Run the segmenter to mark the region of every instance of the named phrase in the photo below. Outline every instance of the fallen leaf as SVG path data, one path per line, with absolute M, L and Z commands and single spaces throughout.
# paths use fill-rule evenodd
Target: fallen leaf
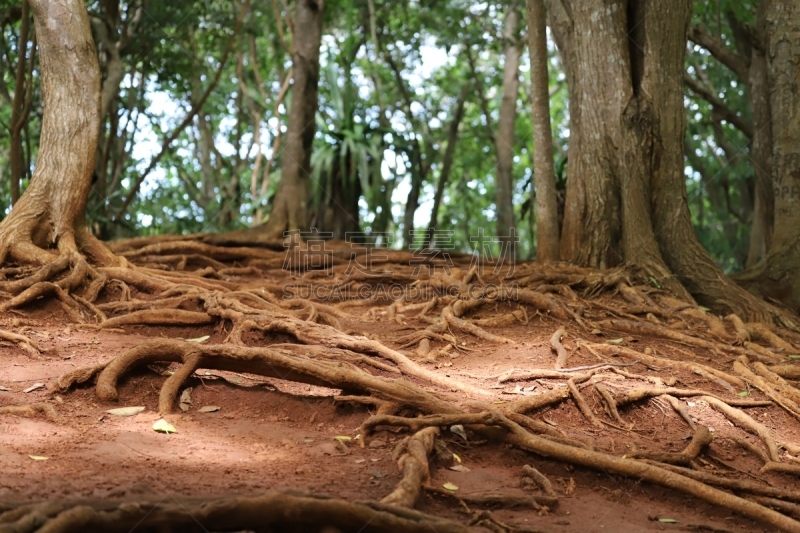
M 355 462 L 357 464 L 365 463 L 366 461 L 366 459 L 356 459 Z
M 335 436 L 334 439 L 339 441 L 342 442 L 348 442 L 353 440 L 352 437 L 346 436 Z
M 450 470 L 465 473 L 470 471 L 470 469 L 460 464 L 459 464 L 448 467 Z
M 452 491 L 456 491 L 458 490 L 458 486 L 450 482 L 447 482 L 442 485 L 446 490 Z
M 24 393 L 29 393 L 34 391 L 45 387 L 45 383 L 36 383 L 23 390 Z
M 165 420 L 164 419 L 160 419 L 154 423 L 152 427 L 154 431 L 168 434 L 177 432 L 176 431 L 175 427 Z
M 203 413 L 215 412 L 220 410 L 221 409 L 219 406 L 209 405 L 210 406 L 205 406 L 199 409 L 198 412 Z
M 8 388 L 3 386 L 0 386 L 0 391 L 5 391 L 7 392 L 12 390 Z
M 463 425 L 459 424 L 450 427 L 450 431 L 454 433 L 466 441 L 467 441 L 467 438 Z
M 45 461 L 49 459 L 49 457 L 43 456 L 29 455 L 29 458 L 36 461 Z
M 800 359 L 800 354 L 793 354 L 791 355 L 786 356 L 791 359 Z
M 590 333 L 594 335 L 602 335 L 602 331 L 598 329 L 595 329 L 590 332 Z
M 192 403 L 191 398 L 191 393 L 193 389 L 194 388 L 190 387 L 186 389 L 181 393 L 181 394 L 179 402 L 182 403 L 190 404 Z
M 113 409 L 106 411 L 109 414 L 116 416 L 122 417 L 126 417 L 133 416 L 145 410 L 145 406 L 132 406 L 130 407 L 126 407 Z
M 658 521 L 662 523 L 677 523 L 677 521 L 676 519 L 668 518 L 659 518 Z
M 612 344 L 618 345 L 621 344 L 624 340 L 624 338 L 618 338 L 616 339 L 611 339 L 606 341 L 607 343 Z
M 576 483 L 574 479 L 575 478 L 570 477 L 567 486 L 565 490 L 565 495 L 570 495 L 574 493 L 576 487 Z
M 745 397 L 749 395 L 749 391 L 742 391 L 736 394 L 741 397 Z
M 453 460 L 458 463 L 461 463 L 462 461 L 459 455 L 453 453 Z
M 201 343 L 206 341 L 211 338 L 210 337 L 209 335 L 205 335 L 197 338 L 187 339 L 186 338 L 186 342 L 190 342 Z

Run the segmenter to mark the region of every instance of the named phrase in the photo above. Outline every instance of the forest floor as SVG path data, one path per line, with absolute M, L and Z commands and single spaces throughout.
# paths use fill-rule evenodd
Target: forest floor
M 408 432 L 395 427 L 378 427 L 368 440 L 361 436 L 364 420 L 375 413 L 375 406 L 335 401 L 340 390 L 242 372 L 198 369 L 183 385 L 180 410 L 159 415 L 159 393 L 165 378 L 181 366 L 174 362 L 143 366 L 120 381 L 118 401 L 102 401 L 89 386 L 58 390 L 58 377 L 78 369 L 105 363 L 151 339 L 192 339 L 203 345 L 224 344 L 230 332 L 223 322 L 193 326 L 126 325 L 108 330 L 83 328 L 66 317 L 57 301 L 44 299 L 0 315 L 0 329 L 27 336 L 42 351 L 38 358 L 11 341 L 0 341 L 0 406 L 46 403 L 55 410 L 47 416 L 0 415 L 0 502 L 16 504 L 48 500 L 135 500 L 171 504 L 202 498 L 258 495 L 274 489 L 323 494 L 348 500 L 382 500 L 402 479 L 392 452 Z M 544 313 L 522 302 L 502 301 L 472 310 L 468 320 L 499 337 L 490 341 L 449 327 L 450 342 L 434 338 L 422 349 L 409 345 L 407 335 L 427 329 L 432 321 L 417 313 L 402 313 L 379 301 L 343 306 L 337 325 L 345 334 L 376 340 L 438 374 L 490 392 L 489 396 L 449 391 L 464 408 L 501 408 L 521 399 L 551 393 L 564 385 L 564 378 L 551 377 L 558 351 L 551 338 L 560 327 L 569 369 L 597 371 L 580 386 L 589 408 L 602 422 L 592 424 L 568 395 L 530 412 L 528 416 L 560 433 L 562 439 L 619 457 L 638 453 L 682 452 L 695 434 L 689 423 L 707 427 L 715 438 L 691 464 L 692 468 L 734 480 L 752 481 L 791 492 L 796 490 L 796 473 L 764 472 L 764 440 L 696 395 L 683 397 L 690 421 L 683 419 L 663 395 L 619 406 L 620 418 L 610 416 L 595 386 L 601 382 L 618 397 L 645 384 L 696 391 L 745 403 L 742 409 L 779 443 L 800 443 L 800 423 L 756 389 L 738 387 L 692 368 L 696 365 L 729 373 L 737 356 L 630 329 L 615 330 L 612 321 L 593 328 L 601 319 L 624 318 L 629 302 L 616 290 L 582 300 L 581 315 L 590 325 Z M 504 503 L 492 508 L 491 529 L 542 531 L 621 532 L 658 531 L 775 531 L 773 527 L 683 493 L 612 472 L 592 470 L 543 457 L 462 429 L 442 426 L 426 487 L 415 509 L 466 524 L 478 509 L 491 508 L 469 503 L 472 496 L 500 495 Z M 521 467 L 531 465 L 551 481 L 559 502 L 552 509 L 510 505 L 515 496 L 524 500 L 534 492 Z M 676 311 L 649 320 L 698 339 L 708 338 L 706 322 Z M 289 341 L 284 333 L 248 331 L 242 337 L 248 347 L 265 347 Z M 632 352 L 686 364 L 667 368 L 629 358 Z M 167 435 L 154 431 L 153 424 L 164 417 L 177 431 Z M 116 416 L 108 410 L 141 405 L 145 410 L 131 416 Z M 539 375 L 516 381 L 513 375 L 539 371 Z M 517 322 L 493 321 L 499 316 L 517 316 Z M 772 352 L 789 363 L 793 360 L 779 349 Z M 427 384 L 414 377 L 404 377 L 422 386 Z M 280 284 L 279 274 L 269 281 Z

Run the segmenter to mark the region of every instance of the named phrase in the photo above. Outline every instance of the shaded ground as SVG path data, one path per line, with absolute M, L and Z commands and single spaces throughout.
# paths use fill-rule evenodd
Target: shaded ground
M 153 337 L 188 339 L 209 335 L 208 344 L 224 341 L 226 334 L 217 327 L 125 327 L 126 332 L 88 331 L 65 322 L 58 306 L 52 302 L 29 305 L 21 316 L 6 312 L 0 321 L 0 328 L 28 335 L 45 353 L 37 360 L 10 342 L 0 343 L 0 387 L 0 405 L 16 405 L 46 400 L 56 408 L 57 420 L 0 415 L 0 502 L 82 498 L 146 499 L 158 502 L 208 496 L 251 495 L 271 489 L 294 489 L 352 499 L 380 500 L 401 479 L 391 453 L 401 434 L 394 430 L 379 431 L 365 449 L 352 442 L 337 446 L 336 436 L 355 437 L 368 411 L 364 406 L 334 404 L 333 398 L 340 391 L 257 376 L 218 371 L 200 371 L 192 381 L 190 410 L 164 416 L 178 429 L 176 435 L 154 433 L 159 391 L 167 367 L 149 367 L 123 381 L 119 403 L 99 402 L 91 388 L 50 396 L 47 390 L 62 373 L 104 362 Z M 498 509 L 493 516 L 511 526 L 549 531 L 770 531 L 774 530 L 674 491 L 545 459 L 470 435 L 468 442 L 454 433 L 442 432 L 447 448 L 459 455 L 469 472 L 449 471 L 449 464 L 433 463 L 431 485 L 439 487 L 448 482 L 458 485 L 457 495 L 492 492 L 523 495 L 521 465 L 530 464 L 549 477 L 561 499 L 558 509 L 544 514 L 533 510 Z M 574 324 L 545 317 L 530 309 L 530 323 L 485 329 L 518 343 L 504 346 L 455 331 L 460 348 L 424 364 L 438 372 L 493 391 L 494 405 L 552 389 L 558 381 L 542 379 L 499 384 L 497 377 L 510 370 L 551 369 L 555 358 L 548 340 L 561 323 L 567 326 L 564 345 L 570 353 L 569 366 L 594 365 L 599 360 L 586 349 L 576 349 L 576 337 L 601 343 L 610 339 L 642 351 L 649 347 L 658 356 L 728 368 L 731 359 L 661 339 L 610 331 L 588 335 Z M 623 419 L 634 424 L 633 431 L 589 425 L 570 399 L 536 412 L 534 416 L 574 439 L 590 443 L 597 449 L 620 456 L 638 450 L 679 452 L 693 432 L 669 406 L 651 399 L 621 412 Z M 706 470 L 794 490 L 796 481 L 784 474 L 761 474 L 758 459 L 724 436 L 739 436 L 758 446 L 758 439 L 734 425 L 702 401 L 689 399 L 689 413 L 697 423 L 708 426 L 717 438 L 700 461 Z M 412 317 L 390 321 L 384 304 L 347 308 L 354 317 L 341 323 L 345 331 L 363 334 L 399 349 L 399 338 L 428 324 Z M 751 408 L 747 412 L 782 438 L 797 443 L 798 423 L 775 406 Z M 723 396 L 731 394 L 724 387 L 686 371 L 659 372 L 638 366 L 625 369 L 638 374 L 675 377 L 675 387 L 698 388 Z M 454 500 L 427 493 L 417 504 L 417 509 L 462 521 L 466 516 Z M 108 415 L 107 408 L 142 405 L 146 411 L 127 419 Z M 268 345 L 275 340 L 261 334 L 252 334 L 247 344 Z M 603 417 L 603 405 L 593 395 L 588 399 L 595 413 Z M 22 391 L 37 382 L 47 387 L 28 393 Z M 202 406 L 219 406 L 217 412 L 199 413 Z M 486 308 L 471 318 L 496 314 Z M 754 391 L 748 398 L 764 398 Z M 48 457 L 40 462 L 30 455 Z M 624 375 L 612 378 L 625 383 Z

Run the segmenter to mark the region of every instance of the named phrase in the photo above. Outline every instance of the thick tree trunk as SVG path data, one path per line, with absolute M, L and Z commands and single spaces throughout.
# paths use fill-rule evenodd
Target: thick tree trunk
M 571 100 L 570 158 L 565 226 L 562 238 L 562 258 L 593 267 L 626 262 L 641 269 L 656 285 L 665 287 L 688 301 L 695 297 L 700 303 L 725 312 L 734 312 L 749 320 L 775 320 L 780 312 L 737 287 L 720 269 L 701 246 L 692 227 L 685 188 L 684 161 L 685 112 L 683 106 L 684 53 L 691 8 L 691 0 L 664 0 L 560 1 L 561 9 L 553 11 L 553 29 L 567 69 Z
M 537 247 L 536 256 L 537 260 L 544 263 L 559 261 L 559 231 L 558 208 L 556 193 L 552 133 L 550 116 L 548 60 L 546 25 L 546 14 L 544 0 L 527 0 L 527 14 L 530 62 L 531 96 L 534 132 L 534 183 L 536 202 Z
M 619 120 L 622 104 L 623 85 L 629 82 L 624 75 L 627 70 L 625 1 L 606 2 L 599 0 L 577 2 L 570 0 L 553 0 L 548 11 L 554 19 L 552 26 L 567 74 L 569 90 L 570 136 L 568 152 L 568 178 L 560 254 L 562 260 L 586 266 L 604 268 L 619 264 L 623 259 L 619 249 L 621 234 L 621 219 L 618 178 L 613 158 L 614 146 L 618 146 L 619 132 L 614 126 Z
M 749 101 L 751 105 L 753 125 L 753 135 L 750 148 L 752 164 L 756 178 L 753 220 L 746 266 L 751 267 L 764 257 L 770 248 L 774 224 L 774 202 L 771 171 L 772 159 L 772 114 L 770 106 L 770 93 L 769 74 L 765 50 L 751 47 L 751 51 L 747 85 Z M 760 41 L 765 44 L 766 31 L 765 8 L 768 4 L 766 0 L 759 3 L 756 31 Z
M 99 125 L 99 70 L 85 5 L 82 0 L 30 0 L 39 47 L 41 82 L 44 101 L 44 111 L 39 153 L 31 183 L 10 214 L 0 225 L 0 262 L 11 260 L 21 263 L 46 264 L 55 259 L 51 249 L 70 256 L 83 252 L 96 262 L 113 262 L 113 256 L 89 233 L 84 212 L 94 166 Z
M 800 7 L 792 0 L 769 0 L 766 5 L 767 57 L 769 74 L 772 116 L 773 154 L 771 166 L 774 201 L 774 228 L 771 243 L 766 258 L 741 279 L 747 287 L 757 294 L 779 300 L 796 312 L 800 312 L 800 101 L 797 96 L 800 91 L 800 66 L 797 59 L 800 55 Z
M 509 242 L 515 225 L 513 203 L 513 162 L 515 143 L 515 126 L 517 110 L 517 100 L 519 89 L 519 68 L 521 52 L 518 41 L 519 23 L 519 13 L 514 5 L 508 7 L 505 17 L 503 37 L 504 41 L 503 93 L 495 141 L 497 154 L 496 191 L 497 234 L 502 244 Z
M 298 0 L 295 17 L 295 32 L 292 45 L 293 85 L 288 128 L 281 166 L 281 178 L 269 218 L 263 231 L 271 238 L 280 238 L 286 230 L 307 230 L 310 221 L 309 204 L 311 197 L 311 153 L 315 131 L 315 116 L 318 104 L 319 59 L 324 8 L 324 0 Z

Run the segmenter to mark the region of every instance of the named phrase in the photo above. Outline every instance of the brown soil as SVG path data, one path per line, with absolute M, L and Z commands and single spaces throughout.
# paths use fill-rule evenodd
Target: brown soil
M 0 328 L 29 336 L 45 353 L 37 360 L 13 343 L 0 341 L 0 387 L 0 406 L 50 402 L 58 415 L 55 420 L 0 414 L 0 502 L 85 498 L 154 500 L 160 503 L 209 496 L 254 495 L 276 488 L 326 494 L 350 500 L 381 500 L 401 479 L 391 451 L 405 432 L 384 430 L 372 436 L 366 449 L 352 441 L 340 447 L 334 436 L 356 437 L 371 408 L 333 402 L 340 391 L 253 375 L 201 370 L 190 380 L 192 404 L 188 411 L 164 416 L 178 429 L 176 434 L 155 433 L 151 425 L 162 417 L 157 410 L 159 390 L 170 368 L 152 366 L 130 375 L 121 383 L 118 402 L 100 402 L 90 387 L 63 394 L 48 394 L 58 375 L 104 362 L 151 338 L 187 339 L 209 335 L 206 345 L 224 341 L 226 334 L 218 327 L 125 327 L 125 332 L 87 331 L 67 322 L 55 301 L 37 302 L 24 308 L 24 313 L 6 312 L 0 319 Z M 470 433 L 468 443 L 453 432 L 441 431 L 448 449 L 458 454 L 469 472 L 450 471 L 447 464 L 432 460 L 430 484 L 438 488 L 448 482 L 458 485 L 457 495 L 492 492 L 523 495 L 521 465 L 531 464 L 550 479 L 561 500 L 556 511 L 498 509 L 492 512 L 496 520 L 524 529 L 548 531 L 774 531 L 768 527 L 676 492 L 642 482 L 546 460 L 507 445 L 485 441 Z M 485 329 L 517 343 L 507 346 L 454 331 L 460 347 L 426 366 L 440 373 L 492 391 L 494 405 L 545 391 L 563 381 L 546 379 L 498 384 L 497 377 L 509 370 L 553 369 L 554 357 L 548 339 L 561 324 L 567 328 L 564 344 L 570 354 L 568 366 L 594 365 L 599 360 L 584 348 L 576 349 L 576 337 L 598 342 L 624 337 L 623 345 L 643 352 L 647 347 L 660 357 L 706 364 L 729 372 L 732 356 L 723 360 L 707 351 L 656 338 L 613 332 L 589 335 L 570 322 L 556 320 L 529 310 L 531 323 Z M 590 425 L 570 399 L 531 415 L 575 439 L 592 444 L 595 449 L 619 456 L 639 450 L 681 452 L 693 432 L 668 405 L 651 400 L 620 408 L 622 419 L 634 425 L 632 431 Z M 758 439 L 738 428 L 700 399 L 688 398 L 689 412 L 698 424 L 709 426 L 716 438 L 700 461 L 708 471 L 736 478 L 758 480 L 792 491 L 797 482 L 788 475 L 760 473 L 760 460 L 724 436 L 738 436 L 758 445 Z M 398 338 L 429 325 L 408 315 L 401 324 L 387 319 L 384 305 L 347 307 L 356 318 L 341 321 L 343 331 L 366 335 L 399 350 Z M 785 441 L 798 442 L 799 423 L 773 406 L 747 409 L 748 413 Z M 731 395 L 722 386 L 687 371 L 658 372 L 639 365 L 624 370 L 639 374 L 677 377 L 676 388 L 700 388 L 720 396 Z M 428 493 L 417 502 L 417 510 L 461 521 L 469 518 L 454 500 Z M 106 414 L 106 409 L 139 405 L 147 408 L 131 418 Z M 285 340 L 250 332 L 246 344 L 264 346 Z M 586 391 L 590 406 L 598 416 L 606 418 L 598 397 Z M 512 310 L 482 308 L 470 318 L 477 319 Z M 47 386 L 29 393 L 22 391 L 37 382 Z M 220 406 L 217 412 L 201 413 L 200 407 Z M 757 391 L 747 398 L 764 399 Z M 432 350 L 444 345 L 432 340 Z

